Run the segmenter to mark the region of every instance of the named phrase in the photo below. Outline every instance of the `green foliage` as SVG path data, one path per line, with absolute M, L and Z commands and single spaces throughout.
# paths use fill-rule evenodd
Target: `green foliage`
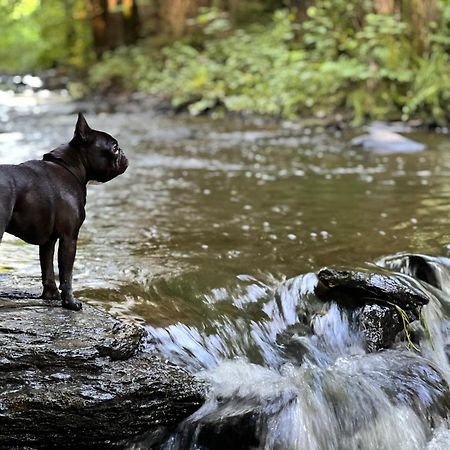
M 34 64 L 35 60 L 35 55 L 27 50 L 28 48 L 39 41 L 39 27 L 33 17 L 39 4 L 39 0 L 19 1 L 0 0 L 0 28 L 2 31 L 0 38 L 0 70 L 22 71 Z
M 103 61 L 91 70 L 91 84 L 101 86 L 109 79 L 127 89 L 137 89 L 168 96 L 175 107 L 187 107 L 192 114 L 199 114 L 210 109 L 265 114 L 290 118 L 300 115 L 323 114 L 349 110 L 353 112 L 354 122 L 359 123 L 368 118 L 407 118 L 417 117 L 442 123 L 448 122 L 450 117 L 449 103 L 450 89 L 449 36 L 448 8 L 443 11 L 442 22 L 430 30 L 431 50 L 420 56 L 413 45 L 411 26 L 396 16 L 376 14 L 372 10 L 373 2 L 369 0 L 317 0 L 307 11 L 307 19 L 297 24 L 293 13 L 285 10 L 276 11 L 270 24 L 231 30 L 228 18 L 217 9 L 203 10 L 197 21 L 204 34 L 202 46 L 180 41 L 166 47 L 156 56 L 149 57 L 147 46 L 120 50 L 106 56 Z
M 448 52 L 444 52 L 440 47 L 438 50 L 432 53 L 428 59 L 419 59 L 417 70 L 411 86 L 411 94 L 407 98 L 403 110 L 408 117 L 413 116 L 432 117 L 439 123 L 447 123 L 450 119 L 450 60 Z
M 61 2 L 46 0 L 0 0 L 0 28 L 2 32 L 0 36 L 0 71 L 20 73 L 31 70 L 66 65 L 77 68 L 85 67 L 86 63 L 92 60 L 91 55 L 91 42 L 89 25 L 86 20 L 85 0 L 65 0 Z
M 157 72 L 152 68 L 151 59 L 148 50 L 142 47 L 135 47 L 133 48 L 120 48 L 114 52 L 110 51 L 104 54 L 101 63 L 96 65 L 91 69 L 89 77 L 90 84 L 103 92 L 107 92 L 116 89 L 124 89 L 128 90 L 143 89 L 149 81 L 148 77 Z
M 40 28 L 40 51 L 37 57 L 37 67 L 52 67 L 65 65 L 79 69 L 85 68 L 88 63 L 93 61 L 93 56 L 91 48 L 92 44 L 90 25 L 87 19 L 87 13 L 85 9 L 86 4 L 86 0 L 65 0 L 62 2 L 56 2 L 48 0 L 41 0 L 41 4 L 35 16 Z
M 186 108 L 195 115 L 209 110 L 243 112 L 291 118 L 301 115 L 328 114 L 351 111 L 356 124 L 370 118 L 399 119 L 419 118 L 443 124 L 448 123 L 450 116 L 450 1 L 440 0 L 440 23 L 429 22 L 426 30 L 415 31 L 407 16 L 374 14 L 374 0 L 314 0 L 306 11 L 306 17 L 299 21 L 295 10 L 277 10 L 269 21 L 266 16 L 275 6 L 294 2 L 252 0 L 248 2 L 234 2 L 236 11 L 225 12 L 224 7 L 228 2 L 211 2 L 216 7 L 200 9 L 197 18 L 188 20 L 192 34 L 161 48 L 157 47 L 158 37 L 152 37 L 132 48 L 122 48 L 103 54 L 101 61 L 93 65 L 92 34 L 87 0 L 0 0 L 0 71 L 21 72 L 42 68 L 65 66 L 80 69 L 89 68 L 89 83 L 73 85 L 74 91 L 80 96 L 89 88 L 109 92 L 119 89 L 145 91 L 165 96 L 178 108 Z

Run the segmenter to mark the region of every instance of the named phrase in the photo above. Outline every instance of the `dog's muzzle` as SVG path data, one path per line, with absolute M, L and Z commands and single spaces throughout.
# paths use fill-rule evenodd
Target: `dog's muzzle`
M 121 174 L 125 172 L 128 167 L 128 159 L 125 155 L 125 154 L 121 152 L 119 161 L 118 162 L 118 168 L 119 174 Z

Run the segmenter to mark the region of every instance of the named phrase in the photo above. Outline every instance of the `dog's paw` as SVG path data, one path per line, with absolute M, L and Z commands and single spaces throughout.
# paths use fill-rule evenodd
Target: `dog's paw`
M 40 298 L 47 300 L 61 300 L 61 296 L 59 291 L 56 286 L 53 288 L 49 287 L 45 287 Z
M 71 298 L 67 300 L 63 300 L 62 305 L 63 308 L 75 311 L 78 311 L 82 309 L 82 303 L 78 300 L 72 297 L 73 298 Z

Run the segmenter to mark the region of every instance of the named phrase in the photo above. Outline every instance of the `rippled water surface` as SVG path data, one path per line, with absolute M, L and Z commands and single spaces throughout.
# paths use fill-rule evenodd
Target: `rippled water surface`
M 438 441 L 448 442 L 447 425 L 437 426 L 432 436 L 419 413 L 402 405 L 392 406 L 380 380 L 370 384 L 371 372 L 384 372 L 387 380 L 395 369 L 379 355 L 367 356 L 338 311 L 330 310 L 321 330 L 332 334 L 333 352 L 314 344 L 314 359 L 300 368 L 287 364 L 275 341 L 281 332 L 297 323 L 297 297 L 289 291 L 293 283 L 307 295 L 315 280 L 312 274 L 282 282 L 300 274 L 317 271 L 322 265 L 361 265 L 385 255 L 403 251 L 445 255 L 450 241 L 450 142 L 446 134 L 416 133 L 407 136 L 426 144 L 426 151 L 413 153 L 375 153 L 350 146 L 350 139 L 362 131 L 342 131 L 303 127 L 295 123 L 271 124 L 245 119 L 212 120 L 205 118 L 171 117 L 150 111 L 103 113 L 88 105 L 87 119 L 91 126 L 116 136 L 131 162 L 127 173 L 108 183 L 88 187 L 87 218 L 80 234 L 74 281 L 75 294 L 82 300 L 106 308 L 124 318 L 144 323 L 150 332 L 148 346 L 194 371 L 205 369 L 224 391 L 240 388 L 253 398 L 263 394 L 248 394 L 255 384 L 272 386 L 260 403 L 272 402 L 285 415 L 267 426 L 273 433 L 265 437 L 266 448 L 388 448 L 385 441 L 373 438 L 390 430 L 392 449 L 405 439 L 402 432 L 392 441 L 399 419 L 402 430 L 414 423 L 418 431 L 404 448 L 443 448 Z M 14 163 L 37 157 L 71 138 L 77 105 L 54 99 L 20 98 L 0 95 L 0 163 Z M 13 285 L 39 287 L 38 249 L 6 235 L 0 249 L 0 288 Z M 334 441 L 339 425 L 336 418 L 351 412 L 363 414 L 354 404 L 364 404 L 369 399 L 379 398 L 371 407 L 378 419 L 356 438 L 342 435 L 339 444 Z M 324 391 L 325 401 L 311 399 L 299 409 L 294 407 L 300 396 L 307 397 Z M 307 441 L 289 435 L 285 427 L 301 427 L 309 437 Z M 350 382 L 359 384 L 350 401 L 349 392 L 333 390 L 336 383 L 346 386 Z M 333 415 L 333 398 L 348 398 L 343 411 Z M 399 366 L 414 355 L 393 354 L 391 360 Z M 318 438 L 320 427 L 330 427 L 329 438 Z M 174 439 L 167 448 L 182 448 L 183 444 Z M 344 353 L 350 360 L 338 360 Z M 372 447 L 360 444 L 372 440 Z

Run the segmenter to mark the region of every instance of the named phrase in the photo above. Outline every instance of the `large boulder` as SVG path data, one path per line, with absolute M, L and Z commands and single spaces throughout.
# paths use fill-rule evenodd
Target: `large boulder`
M 120 446 L 139 434 L 157 428 L 174 426 L 198 409 L 204 403 L 205 385 L 187 372 L 153 355 L 139 352 L 144 331 L 141 327 L 120 322 L 104 312 L 85 304 L 82 312 L 68 311 L 53 303 L 37 299 L 0 297 L 0 448 L 73 447 L 83 448 L 115 444 Z
M 345 308 L 353 311 L 352 318 L 356 323 L 356 327 L 365 338 L 366 350 L 372 352 L 391 347 L 400 332 L 404 331 L 409 340 L 409 324 L 419 319 L 419 311 L 422 306 L 428 304 L 430 300 L 430 295 L 423 287 L 421 283 L 408 274 L 383 270 L 382 268 L 360 269 L 328 267 L 322 269 L 317 273 L 318 282 L 315 292 L 318 297 L 326 301 L 333 301 Z
M 319 282 L 315 292 L 320 298 L 331 299 L 342 304 L 355 307 L 369 303 L 380 303 L 392 306 L 397 306 L 405 310 L 413 310 L 428 303 L 430 298 L 417 281 L 405 274 L 384 272 L 372 270 L 354 269 L 327 267 L 321 269 L 317 275 Z

